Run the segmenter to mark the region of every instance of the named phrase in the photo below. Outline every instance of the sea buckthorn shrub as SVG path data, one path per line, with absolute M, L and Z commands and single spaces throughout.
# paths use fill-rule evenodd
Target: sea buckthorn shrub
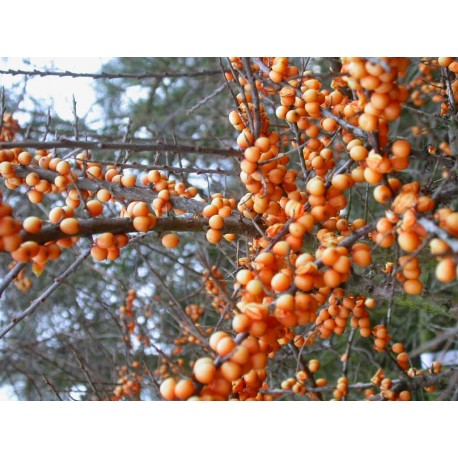
M 221 161 L 232 161 L 234 173 L 216 193 L 202 182 L 193 186 L 183 165 L 180 173 L 170 173 L 172 166 L 157 167 L 157 160 L 143 163 L 103 160 L 96 148 L 68 156 L 46 148 L 24 148 L 18 135 L 20 128 L 12 115 L 4 115 L 1 142 L 17 141 L 17 146 L 0 149 L 0 174 L 3 184 L 0 205 L 0 247 L 11 271 L 27 264 L 37 278 L 85 247 L 93 269 L 111 288 L 113 272 L 123 277 L 117 288 L 123 289 L 110 316 L 118 325 L 127 356 L 123 364 L 114 360 L 114 383 L 100 392 L 99 399 L 135 400 L 150 392 L 164 400 L 236 401 L 289 399 L 314 400 L 378 400 L 399 401 L 435 399 L 451 373 L 436 360 L 426 368 L 415 349 L 434 337 L 434 330 L 451 327 L 456 320 L 455 308 L 458 253 L 457 159 L 458 61 L 454 58 L 314 58 L 310 61 L 283 57 L 227 58 L 220 76 L 227 86 L 225 126 L 233 144 Z M 22 270 L 13 278 L 18 292 L 31 293 L 33 279 Z M 8 202 L 7 195 L 17 193 L 27 202 L 27 214 Z M 75 354 L 82 370 L 88 372 L 81 355 Z M 213 171 L 217 174 L 220 164 L 215 161 Z M 197 157 L 207 154 L 196 148 Z

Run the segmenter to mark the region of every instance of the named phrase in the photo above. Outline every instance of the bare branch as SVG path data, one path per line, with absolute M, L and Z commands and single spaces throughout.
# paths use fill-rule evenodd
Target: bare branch
M 226 88 L 226 83 L 224 83 L 207 96 L 205 97 L 186 111 L 187 115 L 191 114 L 196 110 L 207 103 L 207 102 L 220 93 Z
M 147 171 L 153 170 L 157 170 L 175 173 L 180 175 L 184 173 L 190 174 L 205 175 L 207 174 L 212 175 L 218 175 L 237 176 L 240 174 L 238 172 L 231 170 L 213 169 L 209 169 L 186 167 L 176 167 L 165 165 L 144 165 L 140 164 L 135 161 L 131 163 L 123 163 L 112 161 L 102 161 L 98 160 L 97 163 L 103 165 L 113 165 L 118 168 L 125 169 L 135 169 Z M 92 161 L 81 159 L 82 162 L 90 162 Z
M 229 157 L 237 157 L 242 154 L 234 149 L 228 149 L 205 147 L 189 145 L 179 145 L 159 143 L 135 143 L 113 142 L 105 142 L 73 140 L 62 137 L 54 141 L 32 141 L 32 140 L 12 142 L 0 142 L 0 148 L 4 149 L 19 148 L 54 149 L 55 148 L 81 148 L 95 150 L 125 150 L 139 152 L 159 152 L 194 153 L 212 155 L 217 155 Z
M 26 263 L 24 263 L 20 262 L 15 265 L 3 279 L 0 284 L 0 297 L 1 297 L 3 293 L 8 286 L 13 281 L 26 265 Z
M 18 76 L 16 75 L 45 77 L 50 76 L 64 77 L 81 78 L 104 79 L 134 79 L 139 80 L 150 79 L 177 78 L 196 77 L 217 75 L 220 74 L 220 70 L 215 69 L 193 72 L 170 72 L 150 73 L 148 72 L 136 74 L 128 73 L 109 73 L 105 72 L 97 73 L 83 73 L 67 71 L 59 71 L 47 70 L 43 71 L 35 70 L 27 70 L 9 69 L 7 70 L 0 70 L 0 74 Z
M 12 319 L 10 323 L 0 331 L 0 340 L 15 327 L 21 321 L 28 316 L 32 315 L 39 306 L 46 301 L 46 300 L 62 283 L 65 279 L 77 270 L 80 265 L 90 254 L 90 249 L 87 249 L 80 254 L 76 259 L 62 274 L 55 278 L 53 284 L 51 285 L 31 303 L 29 307 L 21 313 Z

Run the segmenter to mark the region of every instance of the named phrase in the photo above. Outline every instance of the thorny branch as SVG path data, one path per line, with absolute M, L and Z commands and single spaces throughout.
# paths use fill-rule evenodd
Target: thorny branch
M 9 285 L 17 276 L 23 270 L 26 265 L 26 263 L 20 262 L 13 267 L 3 279 L 0 284 L 0 298 L 5 290 Z
M 32 302 L 28 308 L 18 315 L 13 318 L 10 323 L 0 331 L 0 339 L 1 339 L 26 317 L 32 315 L 39 306 L 46 301 L 46 300 L 62 283 L 65 279 L 77 270 L 80 265 L 90 254 L 90 249 L 85 249 L 76 259 L 64 272 L 54 279 L 54 282 Z
M 18 76 L 16 75 L 45 77 L 49 76 L 98 79 L 134 79 L 138 80 L 149 79 L 178 78 L 192 77 L 211 76 L 221 74 L 218 69 L 193 72 L 158 72 L 160 73 L 147 72 L 135 74 L 131 73 L 110 73 L 106 72 L 96 73 L 83 73 L 67 71 L 58 71 L 48 70 L 44 71 L 34 70 L 27 70 L 10 69 L 6 70 L 0 70 L 0 74 Z
M 237 157 L 241 155 L 239 151 L 232 149 L 217 148 L 189 145 L 182 145 L 159 143 L 143 143 L 105 142 L 95 141 L 73 140 L 61 137 L 57 140 L 43 141 L 35 141 L 31 140 L 12 142 L 0 142 L 0 148 L 4 149 L 13 148 L 31 148 L 42 149 L 65 148 L 81 148 L 93 150 L 125 150 L 139 152 L 164 152 L 187 153 L 196 153 L 210 155 L 218 155 L 228 157 Z

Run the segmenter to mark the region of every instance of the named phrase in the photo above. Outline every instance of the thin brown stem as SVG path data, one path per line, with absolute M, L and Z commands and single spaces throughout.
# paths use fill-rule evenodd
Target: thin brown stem
M 54 282 L 41 294 L 33 301 L 31 303 L 29 307 L 21 313 L 13 318 L 10 323 L 0 331 L 0 340 L 7 334 L 25 318 L 33 314 L 38 307 L 60 286 L 65 279 L 77 270 L 82 263 L 89 255 L 91 250 L 86 248 L 64 272 L 54 279 Z

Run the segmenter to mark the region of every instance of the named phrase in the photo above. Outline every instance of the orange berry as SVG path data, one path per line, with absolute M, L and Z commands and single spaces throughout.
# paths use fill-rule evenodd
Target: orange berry
M 372 132 L 378 129 L 378 119 L 376 116 L 370 115 L 366 113 L 364 113 L 360 115 L 358 122 L 360 127 L 364 130 L 368 132 Z
M 227 381 L 232 382 L 238 379 L 242 374 L 242 369 L 240 365 L 233 361 L 230 360 L 225 362 L 221 365 L 221 372 L 223 376 Z
M 245 158 L 249 161 L 254 163 L 258 162 L 261 156 L 261 151 L 259 147 L 254 146 L 246 149 L 244 153 Z
M 324 265 L 329 266 L 331 266 L 336 263 L 341 256 L 337 249 L 334 247 L 330 247 L 325 249 L 322 251 L 320 260 L 321 259 Z
M 404 368 L 408 367 L 409 363 L 409 356 L 407 352 L 402 352 L 397 355 L 397 362 Z
M 75 218 L 71 217 L 72 218 L 64 218 L 60 223 L 60 230 L 64 233 L 69 235 L 73 235 L 78 233 L 80 224 L 79 225 L 79 221 Z
M 229 336 L 226 332 L 222 331 L 217 331 L 212 334 L 209 340 L 209 344 L 211 348 L 215 351 L 216 351 L 217 345 L 221 339 L 222 340 L 224 338 L 228 338 Z
M 43 199 L 43 193 L 37 190 L 38 189 L 35 189 L 28 191 L 27 195 L 31 203 L 37 204 L 40 203 Z
M 108 250 L 100 247 L 96 245 L 91 248 L 91 255 L 95 261 L 103 261 L 107 259 L 108 254 Z
M 445 258 L 438 263 L 436 267 L 435 272 L 436 277 L 440 282 L 447 283 L 454 281 L 456 277 L 456 264 L 453 258 Z
M 207 240 L 211 243 L 216 244 L 222 239 L 222 234 L 219 230 L 211 228 L 206 232 L 206 236 Z M 220 215 L 215 215 L 218 216 Z
M 274 70 L 271 70 L 269 73 L 269 78 L 275 83 L 280 83 L 283 79 L 283 74 Z
M 209 224 L 210 228 L 217 230 L 222 229 L 224 225 L 224 221 L 223 217 L 218 214 L 211 216 L 209 220 Z
M 243 365 L 247 363 L 249 359 L 250 355 L 248 348 L 240 345 L 234 349 L 232 356 L 231 354 L 230 361 L 231 361 L 240 365 Z
M 163 246 L 167 248 L 172 249 L 176 248 L 179 244 L 180 240 L 178 236 L 176 234 L 170 233 L 165 235 L 162 238 L 162 242 Z
M 210 358 L 199 358 L 195 363 L 193 368 L 193 372 L 196 379 L 199 383 L 207 384 L 211 382 L 215 376 L 216 368 L 213 362 Z
M 249 281 L 247 285 L 246 286 L 246 291 L 252 295 L 254 296 L 258 296 L 262 294 L 263 292 L 263 285 L 261 281 L 257 279 L 252 279 L 254 280 Z
M 111 233 L 109 232 L 101 234 L 97 239 L 96 242 L 97 246 L 101 248 L 107 249 L 113 247 L 115 244 L 115 236 Z
M 408 156 L 409 156 L 411 147 L 409 142 L 404 140 L 398 140 L 393 143 L 391 148 L 392 152 L 396 157 L 404 158 Z
M 294 311 L 295 304 L 295 300 L 293 295 L 287 294 L 283 294 L 279 296 L 278 295 L 276 302 L 276 308 L 281 310 L 285 312 L 290 312 Z
M 320 196 L 324 195 L 326 191 L 324 178 L 320 177 L 313 177 L 307 184 L 306 188 L 309 193 L 314 196 Z
M 26 165 L 24 166 L 30 165 L 33 159 L 33 157 L 31 153 L 24 151 L 25 152 L 21 152 L 18 156 L 18 162 L 22 165 Z
M 326 285 L 332 288 L 334 288 L 340 285 L 342 281 L 342 278 L 340 273 L 339 273 L 335 270 L 331 268 L 329 268 L 323 275 L 323 280 Z
M 236 345 L 234 341 L 231 337 L 227 336 L 229 337 L 224 337 L 218 341 L 215 350 L 219 355 L 223 357 L 227 355 L 232 352 Z
M 133 220 L 132 222 L 133 226 L 137 231 L 142 232 L 147 232 L 150 226 L 150 221 L 148 216 L 136 216 Z
M 101 202 L 97 200 L 91 200 L 87 202 L 87 208 L 89 211 L 92 217 L 96 217 L 101 215 L 103 212 L 103 206 Z
M 242 269 L 238 272 L 237 273 L 236 278 L 237 282 L 241 284 L 242 285 L 247 285 L 250 280 L 252 280 L 253 276 L 252 272 L 250 270 L 246 269 Z
M 136 182 L 136 176 L 134 175 L 128 174 L 121 177 L 121 184 L 126 187 L 131 187 L 135 186 Z
M 99 201 L 104 203 L 109 201 L 111 198 L 111 194 L 108 190 L 104 189 L 100 189 L 97 193 L 96 195 Z
M 398 236 L 397 240 L 399 245 L 401 249 L 408 252 L 412 252 L 416 250 L 420 245 L 421 241 L 419 237 L 416 233 L 412 232 L 401 232 Z
M 183 400 L 190 398 L 194 393 L 195 391 L 195 386 L 191 379 L 183 379 L 176 383 L 174 390 L 174 394 L 178 399 Z
M 27 217 L 23 222 L 23 226 L 24 230 L 30 233 L 37 233 L 41 230 L 43 222 L 40 218 L 33 216 L 29 217 Z
M 291 283 L 291 278 L 283 273 L 279 273 L 275 274 L 271 281 L 271 285 L 272 289 L 276 292 L 281 292 L 285 291 L 290 287 Z
M 174 378 L 170 377 L 169 377 L 161 383 L 160 388 L 160 393 L 162 397 L 166 400 L 174 400 L 175 398 L 175 392 L 176 382 Z
M 397 354 L 404 352 L 404 345 L 401 343 L 396 343 L 392 345 L 392 351 Z
M 60 160 L 55 169 L 60 175 L 67 175 L 69 172 L 70 174 L 71 166 L 67 161 L 63 160 L 61 162 Z
M 374 199 L 378 202 L 384 204 L 388 203 L 392 198 L 393 196 L 391 189 L 386 185 L 379 185 L 374 189 L 373 196 L 374 194 Z
M 232 321 L 232 327 L 235 332 L 238 333 L 246 332 L 248 329 L 251 323 L 251 321 L 246 315 L 242 314 L 237 314 L 239 315 L 235 315 Z
M 320 367 L 320 361 L 316 359 L 313 359 L 309 361 L 308 366 L 309 370 L 313 373 L 318 371 Z
M 420 294 L 423 290 L 423 286 L 421 282 L 417 279 L 410 279 L 406 281 L 405 282 L 403 286 L 404 290 L 407 294 L 417 295 Z
M 411 399 L 411 393 L 409 391 L 405 390 L 403 391 L 401 391 L 398 395 L 398 399 L 401 401 L 410 401 Z

